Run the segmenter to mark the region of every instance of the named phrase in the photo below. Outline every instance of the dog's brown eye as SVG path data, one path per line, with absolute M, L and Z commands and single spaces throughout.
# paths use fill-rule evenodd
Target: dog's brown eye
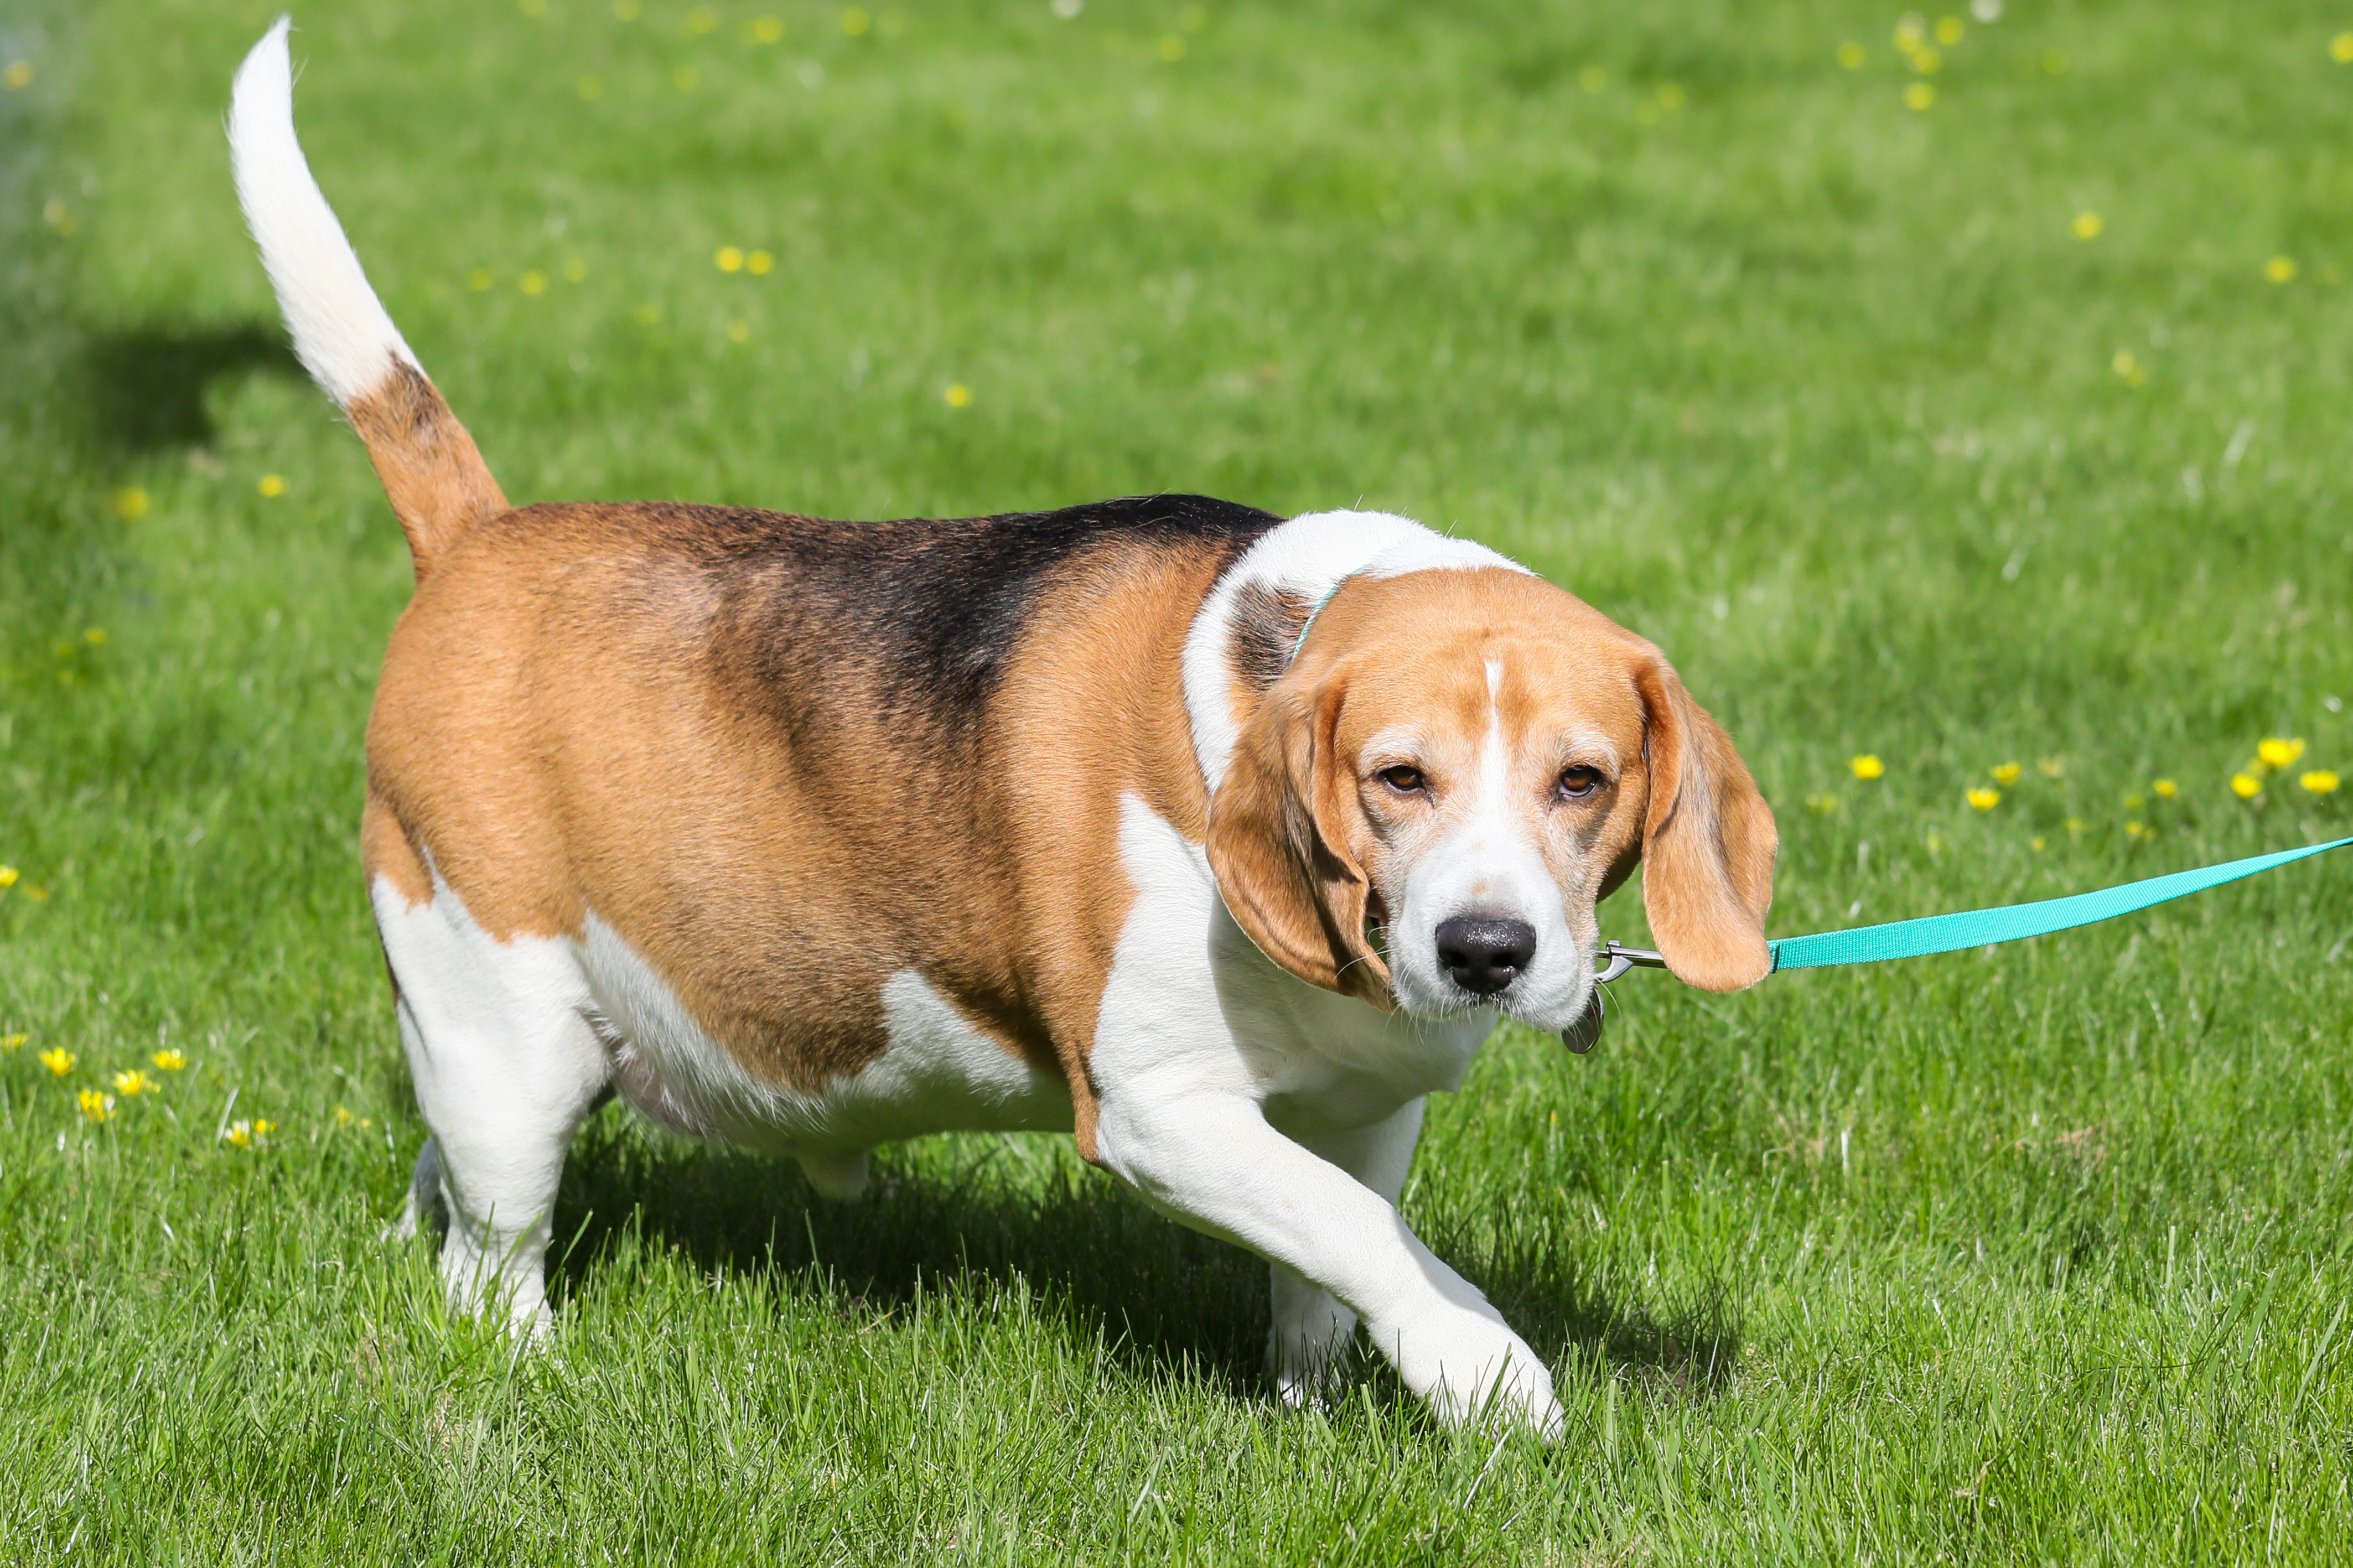
M 1425 788 L 1425 779 L 1419 769 L 1406 765 L 1399 765 L 1382 770 L 1377 776 L 1393 790 L 1404 795 L 1418 792 Z
M 1562 794 L 1570 799 L 1581 799 L 1589 796 L 1606 782 L 1601 773 L 1591 766 L 1579 765 L 1567 768 L 1560 777 L 1559 785 Z

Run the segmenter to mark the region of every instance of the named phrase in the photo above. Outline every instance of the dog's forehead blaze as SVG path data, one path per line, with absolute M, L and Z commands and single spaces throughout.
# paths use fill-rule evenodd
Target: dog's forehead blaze
M 1638 763 L 1645 715 L 1634 671 L 1651 650 L 1642 641 L 1573 595 L 1536 577 L 1500 569 L 1429 571 L 1364 582 L 1333 602 L 1324 632 L 1345 668 L 1348 690 L 1337 744 L 1352 757 L 1385 737 L 1411 732 L 1435 751 L 1459 756 L 1477 750 L 1491 728 L 1499 726 L 1513 752 L 1529 765 L 1551 766 L 1574 761 Z M 1599 759 L 1581 754 L 1595 746 L 1607 754 Z

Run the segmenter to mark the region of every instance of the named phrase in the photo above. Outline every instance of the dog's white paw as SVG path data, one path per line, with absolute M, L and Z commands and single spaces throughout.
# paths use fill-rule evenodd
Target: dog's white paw
M 1391 1358 L 1404 1382 L 1426 1401 L 1435 1416 L 1450 1426 L 1492 1424 L 1530 1429 L 1549 1442 L 1557 1440 L 1565 1425 L 1549 1371 L 1532 1349 L 1505 1325 L 1476 1313 L 1463 1311 L 1440 1322 L 1429 1321 L 1376 1335 L 1381 1347 Z

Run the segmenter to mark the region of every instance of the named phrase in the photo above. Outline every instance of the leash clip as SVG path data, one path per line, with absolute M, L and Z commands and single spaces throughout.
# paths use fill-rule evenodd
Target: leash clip
M 1665 968 L 1667 961 L 1656 951 L 1625 947 L 1615 941 L 1606 942 L 1602 967 L 1596 977 L 1598 982 L 1604 984 L 1616 980 L 1635 967 Z

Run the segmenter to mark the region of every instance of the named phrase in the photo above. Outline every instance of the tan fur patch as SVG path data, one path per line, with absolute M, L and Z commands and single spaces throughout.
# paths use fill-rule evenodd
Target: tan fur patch
M 456 540 L 477 522 L 508 510 L 507 501 L 470 437 L 429 381 L 413 365 L 396 361 L 390 375 L 348 406 L 346 416 L 363 439 L 408 542 L 420 581 Z

